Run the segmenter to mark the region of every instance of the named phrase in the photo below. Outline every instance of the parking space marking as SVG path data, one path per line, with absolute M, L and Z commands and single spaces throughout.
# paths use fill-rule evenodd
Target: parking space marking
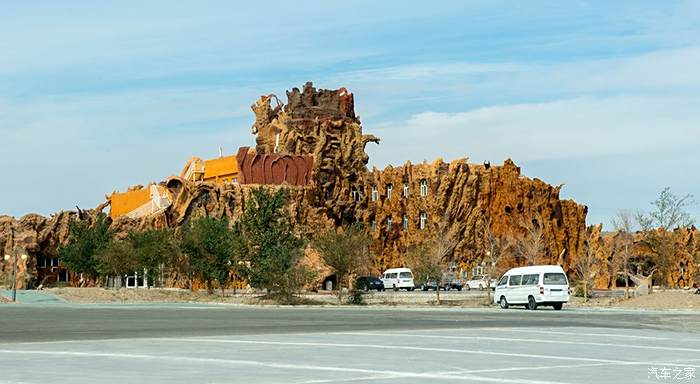
M 372 374 L 376 377 L 380 375 L 394 376 L 398 378 L 422 378 L 444 380 L 474 381 L 519 384 L 565 384 L 567 383 L 536 380 L 495 378 L 472 375 L 462 375 L 458 376 L 436 373 L 404 372 L 385 370 L 379 370 L 312 365 L 275 363 L 253 360 L 245 360 L 210 358 L 205 358 L 140 354 L 85 352 L 60 351 L 15 350 L 0 349 L 0 354 L 14 354 L 60 356 L 95 357 L 133 359 L 141 359 L 173 361 L 196 363 L 205 363 L 243 365 L 289 370 L 324 371 L 350 373 L 359 373 Z
M 699 353 L 700 349 L 676 347 L 653 346 L 628 344 L 605 343 L 593 342 L 572 341 L 558 340 L 550 340 L 527 338 L 520 338 L 481 336 L 434 335 L 429 335 L 409 333 L 401 333 L 391 332 L 391 336 L 424 338 L 445 339 L 476 340 L 518 342 L 531 342 L 557 344 L 583 345 L 594 346 L 630 348 L 673 351 L 682 352 L 690 352 Z M 388 334 L 356 332 L 349 332 L 348 335 L 377 336 L 385 336 Z
M 529 327 L 514 327 L 510 328 L 498 327 L 482 327 L 478 328 L 444 328 L 422 329 L 403 330 L 402 333 L 411 332 L 433 332 L 440 333 L 457 331 L 461 330 L 478 331 L 503 331 L 517 333 L 535 333 L 560 335 L 583 336 L 624 338 L 637 339 L 659 340 L 688 341 L 700 341 L 700 339 L 689 339 L 684 337 L 683 339 L 674 339 L 669 337 L 637 335 L 614 333 L 600 333 L 586 332 L 588 333 L 541 330 L 532 329 Z M 341 333 L 348 334 L 353 332 L 338 332 Z M 600 330 L 608 331 L 607 327 Z M 578 329 L 576 328 L 562 328 L 565 329 Z M 587 328 L 590 329 L 600 329 L 598 328 Z
M 376 349 L 389 350 L 399 350 L 412 351 L 454 353 L 485 355 L 518 357 L 536 359 L 543 359 L 573 361 L 586 361 L 604 363 L 626 363 L 629 361 L 581 357 L 576 357 L 545 355 L 535 354 L 513 353 L 489 351 L 446 348 L 439 348 L 391 345 L 362 344 L 346 343 L 299 342 L 270 341 L 260 340 L 221 339 L 183 338 L 179 339 L 176 338 L 163 341 L 184 342 L 222 343 L 261 345 L 292 346 L 327 347 L 338 348 Z M 381 334 L 372 334 L 374 336 Z

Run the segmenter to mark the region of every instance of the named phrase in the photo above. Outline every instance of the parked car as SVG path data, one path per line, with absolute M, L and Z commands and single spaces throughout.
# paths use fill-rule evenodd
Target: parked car
M 423 291 L 433 290 L 437 290 L 440 288 L 439 287 L 438 283 L 434 280 L 431 280 L 421 283 L 420 288 Z
M 466 286 L 467 290 L 476 289 L 482 290 L 486 289 L 487 283 L 486 276 L 482 275 L 478 275 L 467 281 Z M 492 279 L 488 284 L 492 290 L 496 288 L 496 280 Z
M 425 282 L 420 285 L 421 290 L 425 291 L 432 290 L 436 290 L 441 289 L 447 291 L 451 289 L 455 289 L 461 291 L 463 287 L 462 281 L 456 280 L 452 280 L 445 282 L 441 282 L 439 283 L 435 280 L 429 280 Z
M 505 309 L 512 305 L 525 305 L 529 310 L 534 310 L 541 305 L 550 305 L 556 310 L 561 310 L 564 303 L 568 302 L 570 297 L 569 284 L 565 272 L 560 266 L 548 265 L 514 268 L 505 273 L 497 284 L 494 296 L 494 303 L 500 304 L 501 308 Z
M 386 270 L 383 274 L 381 278 L 385 288 L 388 289 L 390 288 L 397 292 L 400 289 L 405 289 L 412 292 L 415 288 L 413 274 L 411 270 L 407 268 L 394 268 Z
M 696 294 L 700 295 L 700 288 L 698 288 L 695 293 Z
M 361 276 L 356 279 L 355 284 L 356 289 L 367 291 L 371 290 L 384 291 L 385 289 L 382 280 L 376 277 L 370 276 Z
M 454 289 L 461 291 L 464 286 L 464 284 L 461 280 L 457 279 L 453 279 L 449 281 L 448 281 L 443 284 L 443 289 L 447 290 Z

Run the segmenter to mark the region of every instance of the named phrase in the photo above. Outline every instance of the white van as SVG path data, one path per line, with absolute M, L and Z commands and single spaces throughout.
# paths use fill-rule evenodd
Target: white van
M 412 272 L 409 268 L 392 268 L 394 269 L 389 269 L 384 272 L 381 278 L 385 289 L 392 289 L 397 292 L 400 289 L 405 289 L 412 292 L 415 288 L 414 284 L 414 280 Z
M 494 297 L 494 303 L 500 304 L 501 308 L 507 309 L 509 305 L 524 305 L 531 310 L 535 310 L 539 305 L 551 306 L 556 310 L 562 310 L 563 304 L 569 302 L 570 294 L 568 280 L 564 271 L 560 266 L 550 265 L 539 265 L 526 267 L 514 268 L 505 273 L 496 285 Z

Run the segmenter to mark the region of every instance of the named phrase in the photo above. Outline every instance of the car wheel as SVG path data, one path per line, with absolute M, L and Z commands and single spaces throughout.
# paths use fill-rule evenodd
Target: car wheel
M 370 289 L 369 285 L 365 284 L 364 287 L 363 286 L 365 292 L 368 292 Z
M 459 292 L 460 291 L 462 290 L 462 287 L 460 286 L 456 288 Z
M 499 301 L 500 307 L 503 309 L 507 309 L 509 306 L 507 301 L 505 297 L 503 296 L 502 295 Z
M 465 287 L 467 291 L 470 291 L 471 289 L 472 288 L 468 285 L 465 286 Z
M 557 310 L 561 310 L 563 306 L 563 303 L 554 303 L 553 306 L 554 309 Z
M 484 290 L 484 286 L 483 285 L 479 285 L 479 290 L 482 291 Z
M 396 287 L 396 285 L 393 285 L 393 289 L 395 292 L 399 291 L 399 288 Z
M 528 302 L 527 307 L 529 310 L 536 310 L 538 305 L 533 296 L 529 296 L 528 298 Z
M 452 288 L 448 285 L 447 285 L 444 287 L 445 291 L 448 291 Z

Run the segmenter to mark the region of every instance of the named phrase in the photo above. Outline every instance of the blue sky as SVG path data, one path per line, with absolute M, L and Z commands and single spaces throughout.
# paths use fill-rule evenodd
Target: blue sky
M 663 187 L 670 186 L 675 193 L 700 195 L 700 12 L 700 2 L 656 1 L 530 1 L 408 2 L 404 1 L 312 2 L 258 2 L 247 5 L 225 1 L 174 2 L 170 1 L 66 2 L 1 2 L 0 7 L 0 161 L 6 168 L 0 190 L 0 214 L 49 213 L 76 206 L 93 207 L 105 200 L 103 195 L 178 173 L 189 156 L 214 157 L 221 145 L 227 153 L 254 142 L 249 130 L 254 118 L 249 106 L 261 95 L 273 92 L 283 97 L 285 90 L 311 80 L 320 88 L 346 87 L 353 92 L 365 132 L 381 136 L 381 145 L 368 147 L 372 166 L 468 157 L 471 161 L 498 164 L 509 157 L 521 166 L 524 174 L 564 186 L 562 196 L 590 206 L 588 223 L 607 223 L 617 209 L 646 209 Z M 691 212 L 700 219 L 700 209 L 696 205 Z

